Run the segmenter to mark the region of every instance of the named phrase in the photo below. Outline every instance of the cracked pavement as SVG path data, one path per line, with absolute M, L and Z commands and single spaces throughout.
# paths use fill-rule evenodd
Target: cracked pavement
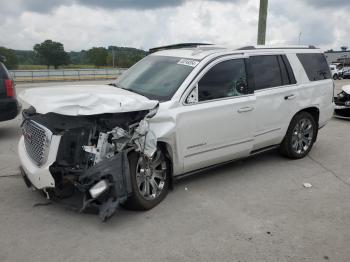
M 350 121 L 332 119 L 326 127 L 320 130 L 317 142 L 308 157 L 300 160 L 287 160 L 275 152 L 271 152 L 223 166 L 204 173 L 181 180 L 158 207 L 146 212 L 135 212 L 122 210 L 106 223 L 101 223 L 97 216 L 69 211 L 55 204 L 43 206 L 45 199 L 25 187 L 24 183 L 18 173 L 17 143 L 20 133 L 19 127 L 20 118 L 0 124 L 0 262 L 23 261 L 184 261 L 299 261 L 350 261 L 350 149 Z M 338 90 L 341 85 L 350 82 L 349 80 L 336 81 Z M 30 85 L 18 85 L 18 92 Z M 305 182 L 313 184 L 311 188 L 302 187 Z

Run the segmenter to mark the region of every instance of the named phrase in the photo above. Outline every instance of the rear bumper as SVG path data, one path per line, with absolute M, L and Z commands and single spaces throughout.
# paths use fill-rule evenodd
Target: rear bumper
M 0 121 L 5 121 L 13 119 L 18 115 L 21 109 L 21 106 L 17 99 L 11 98 L 2 98 L 4 99 L 0 99 Z
M 33 187 L 37 189 L 53 188 L 55 187 L 55 183 L 54 179 L 49 170 L 49 167 L 53 164 L 56 159 L 59 144 L 61 136 L 54 136 L 52 137 L 50 149 L 46 163 L 40 167 L 35 164 L 29 157 L 26 151 L 24 143 L 23 135 L 20 139 L 18 146 L 18 152 L 22 170 L 26 175 L 27 178 L 30 182 Z

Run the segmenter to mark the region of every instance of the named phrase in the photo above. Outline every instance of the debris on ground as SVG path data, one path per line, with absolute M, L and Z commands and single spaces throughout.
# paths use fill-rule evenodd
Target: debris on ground
M 306 188 L 311 188 L 312 186 L 312 184 L 308 183 L 303 183 L 303 186 Z

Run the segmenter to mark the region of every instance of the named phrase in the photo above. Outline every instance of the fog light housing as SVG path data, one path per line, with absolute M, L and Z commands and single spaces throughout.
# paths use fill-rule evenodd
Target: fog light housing
M 109 186 L 107 181 L 105 180 L 101 180 L 89 189 L 89 192 L 92 198 L 97 198 L 108 189 Z

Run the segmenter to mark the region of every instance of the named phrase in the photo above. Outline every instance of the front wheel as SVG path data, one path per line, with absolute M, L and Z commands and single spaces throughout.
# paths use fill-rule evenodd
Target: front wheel
M 280 148 L 283 155 L 289 158 L 294 159 L 299 159 L 305 157 L 310 151 L 312 147 L 318 132 L 317 126 L 315 121 L 313 117 L 310 113 L 306 112 L 302 112 L 295 115 L 290 124 L 286 135 L 282 143 Z
M 137 152 L 131 152 L 128 157 L 129 159 L 130 174 L 133 191 L 133 195 L 129 198 L 125 204 L 125 207 L 134 210 L 147 210 L 152 208 L 162 201 L 168 193 L 170 181 L 169 162 L 161 150 L 158 148 L 153 159 L 149 159 Z

